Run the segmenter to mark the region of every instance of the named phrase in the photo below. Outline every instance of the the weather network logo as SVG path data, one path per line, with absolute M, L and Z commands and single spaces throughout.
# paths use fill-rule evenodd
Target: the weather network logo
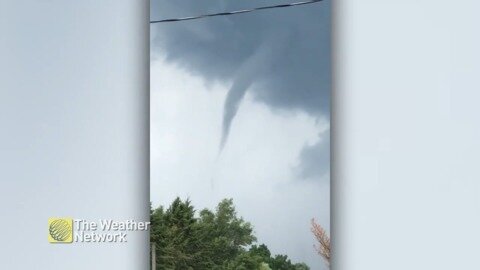
M 48 239 L 50 243 L 73 243 L 73 219 L 69 218 L 50 218 L 48 221 Z

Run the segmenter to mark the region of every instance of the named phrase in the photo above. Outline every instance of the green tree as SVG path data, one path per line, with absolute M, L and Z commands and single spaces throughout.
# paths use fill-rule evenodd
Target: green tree
M 311 269 L 304 263 L 301 263 L 293 264 L 289 258 L 285 255 L 276 255 L 276 256 L 270 259 L 269 264 L 272 270 L 307 270 Z
M 268 264 L 264 262 L 264 263 L 261 264 L 259 268 L 259 270 L 272 270 Z
M 199 237 L 202 243 L 202 248 L 201 255 L 202 259 L 199 263 L 200 269 L 223 269 L 232 260 L 244 252 L 247 246 L 256 241 L 251 224 L 238 217 L 235 208 L 231 199 L 225 199 L 218 204 L 215 212 L 205 209 L 200 212 L 200 217 L 198 221 Z
M 265 244 L 262 244 L 258 246 L 256 245 L 251 246 L 249 252 L 254 255 L 259 256 L 261 257 L 264 262 L 269 262 L 271 259 L 271 253 L 268 248 Z
M 310 268 L 304 263 L 298 263 L 294 265 L 295 269 L 296 270 L 310 270 Z
M 228 199 L 222 200 L 213 211 L 205 209 L 197 213 L 189 200 L 183 201 L 177 197 L 168 208 L 160 207 L 150 211 L 151 217 L 151 242 L 155 244 L 157 269 L 178 270 L 288 270 L 309 270 L 305 264 L 292 264 L 286 255 L 277 255 L 272 257 L 271 253 L 266 245 L 252 245 L 256 240 L 252 225 L 238 216 L 232 200 Z
M 261 269 L 262 265 L 264 268 L 264 264 L 261 257 L 253 255 L 248 252 L 244 252 L 239 255 L 233 260 L 229 262 L 226 268 L 228 270 L 257 270 Z
M 262 244 L 258 246 L 256 245 L 251 246 L 249 251 L 252 255 L 261 257 L 263 262 L 267 263 L 271 270 L 307 270 L 311 269 L 304 263 L 293 264 L 289 258 L 285 255 L 277 255 L 272 258 L 271 253 L 266 245 Z
M 161 206 L 154 211 L 151 218 L 152 225 L 151 240 L 156 243 L 157 263 L 157 269 L 195 269 L 195 248 L 198 244 L 198 238 L 196 237 L 195 226 L 196 221 L 194 208 L 188 199 L 184 202 L 177 198 L 165 212 Z

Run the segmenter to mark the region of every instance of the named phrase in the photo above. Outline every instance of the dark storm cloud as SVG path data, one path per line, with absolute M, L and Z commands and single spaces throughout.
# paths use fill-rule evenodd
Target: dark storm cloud
M 286 110 L 301 110 L 317 118 L 329 116 L 330 87 L 330 3 L 326 1 L 310 5 L 256 12 L 248 14 L 210 18 L 192 21 L 158 24 L 152 25 L 151 29 L 159 34 L 152 44 L 153 49 L 161 47 L 168 61 L 174 61 L 190 72 L 202 76 L 208 81 L 233 81 L 225 103 L 223 121 L 223 136 L 221 147 L 226 142 L 231 124 L 246 92 L 250 92 L 255 99 L 271 107 Z M 269 1 L 183 0 L 167 1 L 153 0 L 151 6 L 152 20 L 195 15 L 248 8 L 288 2 L 286 1 Z M 313 146 L 304 149 L 302 156 L 307 159 L 321 146 Z

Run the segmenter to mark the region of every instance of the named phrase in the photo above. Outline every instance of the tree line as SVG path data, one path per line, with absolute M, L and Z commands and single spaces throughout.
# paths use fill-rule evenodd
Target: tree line
M 237 215 L 232 199 L 224 199 L 219 203 L 214 211 L 204 209 L 197 213 L 194 207 L 189 200 L 183 200 L 176 198 L 168 208 L 160 207 L 151 210 L 151 239 L 154 249 L 156 270 L 284 270 L 307 270 L 311 269 L 304 263 L 294 263 L 285 255 L 273 255 L 265 244 L 257 244 L 257 239 L 254 233 L 252 225 Z

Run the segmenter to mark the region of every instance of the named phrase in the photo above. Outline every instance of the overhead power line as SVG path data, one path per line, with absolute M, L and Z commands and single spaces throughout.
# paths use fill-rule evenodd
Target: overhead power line
M 270 6 L 266 6 L 249 9 L 226 12 L 217 13 L 194 16 L 179 18 L 175 18 L 159 20 L 150 21 L 151 24 L 160 23 L 174 22 L 192 20 L 200 19 L 210 17 L 223 16 L 234 15 L 253 12 L 256 11 L 271 9 L 278 8 L 284 8 L 297 6 L 311 4 L 323 1 L 324 0 L 312 0 L 310 1 L 305 1 L 286 4 L 282 4 Z

